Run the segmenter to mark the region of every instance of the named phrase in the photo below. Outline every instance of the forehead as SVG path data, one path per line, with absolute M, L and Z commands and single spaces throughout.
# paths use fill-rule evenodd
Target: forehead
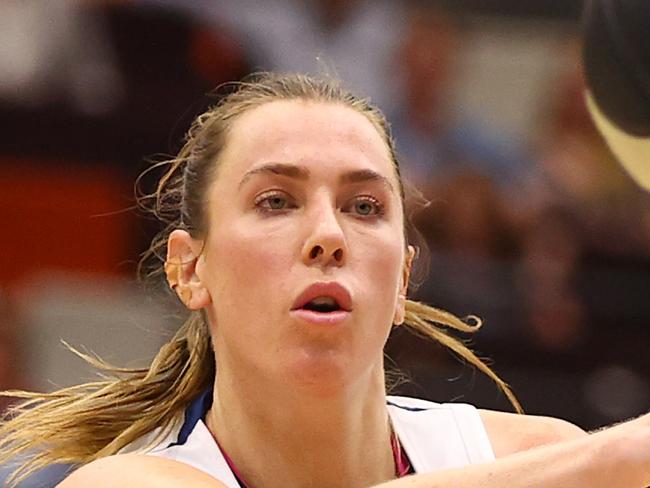
M 366 116 L 353 109 L 340 104 L 295 100 L 270 102 L 247 111 L 235 121 L 228 132 L 226 145 L 221 158 L 220 177 L 241 175 L 254 165 L 266 162 L 277 162 L 304 165 L 329 171 L 337 169 L 372 169 L 395 181 L 396 177 L 388 147 L 382 136 Z

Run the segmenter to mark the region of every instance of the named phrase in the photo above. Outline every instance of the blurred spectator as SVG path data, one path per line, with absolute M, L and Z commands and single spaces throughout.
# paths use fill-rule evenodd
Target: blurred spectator
M 43 2 L 10 0 L 0 3 L 0 100 L 21 106 L 33 107 L 61 101 L 80 112 L 92 115 L 106 113 L 122 100 L 123 94 L 123 81 L 117 68 L 115 54 L 107 38 L 108 33 L 102 18 L 89 9 L 83 8 L 76 1 Z
M 474 170 L 464 169 L 439 182 L 438 189 L 431 205 L 416 215 L 416 223 L 420 228 L 431 250 L 431 270 L 428 279 L 418 292 L 418 298 L 463 316 L 471 314 L 477 315 L 487 322 L 486 334 L 503 337 L 510 334 L 520 323 L 518 294 L 514 284 L 514 258 L 517 252 L 517 234 L 505 217 L 500 196 L 492 180 Z
M 403 3 L 386 0 L 216 0 L 132 0 L 136 3 L 159 5 L 193 13 L 197 19 L 210 23 L 217 32 L 225 27 L 234 31 L 242 40 L 255 69 L 301 72 L 320 75 L 331 74 L 344 81 L 345 85 L 358 93 L 370 96 L 375 103 L 387 112 L 394 107 L 395 92 L 394 73 L 391 65 L 404 23 Z
M 500 195 L 493 181 L 474 169 L 464 168 L 457 170 L 446 178 L 439 180 L 433 201 L 429 208 L 418 214 L 416 222 L 432 250 L 456 255 L 461 259 L 471 256 L 487 259 L 496 258 L 513 258 L 516 250 L 516 237 L 506 218 Z
M 555 351 L 567 351 L 576 348 L 582 338 L 586 324 L 585 309 L 576 289 L 576 282 L 580 267 L 582 244 L 577 233 L 577 223 L 570 213 L 560 207 L 546 209 L 537 216 L 523 238 L 523 250 L 517 283 L 525 300 L 526 319 L 523 324 L 528 327 L 527 334 L 537 348 Z
M 406 27 L 398 55 L 393 59 L 400 97 L 396 108 L 389 116 L 405 175 L 428 193 L 426 187 L 437 179 L 470 168 L 492 178 L 496 183 L 505 184 L 513 177 L 524 156 L 513 141 L 497 141 L 496 137 L 474 120 L 458 120 L 450 96 L 456 81 L 456 70 L 459 59 L 462 55 L 462 39 L 464 34 L 457 20 L 444 10 L 420 3 L 412 5 L 408 10 Z
M 9 2 L 0 6 L 10 17 L 0 16 L 3 21 L 13 23 L 6 35 L 12 42 L 0 43 L 0 65 L 12 68 L 0 70 L 0 120 L 5 136 L 0 141 L 0 152 L 11 155 L 74 159 L 90 162 L 107 162 L 123 165 L 132 177 L 143 168 L 142 159 L 161 151 L 175 152 L 186 128 L 195 114 L 207 106 L 206 94 L 219 84 L 242 76 L 249 70 L 246 56 L 239 43 L 224 29 L 215 32 L 203 23 L 175 11 L 123 2 L 97 0 L 90 2 L 69 0 L 62 2 Z

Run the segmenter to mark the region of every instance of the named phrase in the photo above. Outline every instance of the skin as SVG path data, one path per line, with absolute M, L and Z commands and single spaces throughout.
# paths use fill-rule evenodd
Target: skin
M 650 414 L 641 417 L 592 434 L 545 445 L 500 458 L 493 462 L 471 465 L 466 467 L 410 476 L 380 484 L 374 488 L 474 488 L 478 486 L 485 488 L 542 488 L 551 487 L 574 488 L 642 488 L 650 486 Z M 132 486 L 140 488 L 171 488 L 178 485 L 179 479 L 187 488 L 224 488 L 223 484 L 188 465 L 168 460 L 139 455 L 127 455 L 105 458 L 85 466 L 64 481 L 60 488 L 79 488 L 89 486 L 90 482 L 96 488 L 115 488 L 123 486 Z
M 209 228 L 205 237 L 193 240 L 185 231 L 174 231 L 169 240 L 169 260 L 184 263 L 177 291 L 191 290 L 188 307 L 207 310 L 219 366 L 215 384 L 213 409 L 207 414 L 207 425 L 252 486 L 313 486 L 312 473 L 332 473 L 321 478 L 322 486 L 367 486 L 393 477 L 394 471 L 384 394 L 383 348 L 393 324 L 403 321 L 405 296 L 413 250 L 405 247 L 399 184 L 386 144 L 367 117 L 341 105 L 296 101 L 275 101 L 248 111 L 234 123 L 207 198 Z M 350 291 L 353 308 L 345 322 L 331 326 L 308 323 L 291 314 L 292 305 L 303 290 L 314 283 L 336 281 Z M 333 460 L 338 463 L 336 471 L 331 470 Z M 245 456 L 252 448 L 258 455 Z
M 295 101 L 277 101 L 249 110 L 233 124 L 207 197 L 207 234 L 194 238 L 182 230 L 173 231 L 168 242 L 168 279 L 188 308 L 207 311 L 218 365 L 214 388 L 214 405 L 205 418 L 209 429 L 232 459 L 250 486 L 332 486 L 369 487 L 394 479 L 394 463 L 389 441 L 390 432 L 385 404 L 383 348 L 391 328 L 403 321 L 406 290 L 414 250 L 405 246 L 399 183 L 385 143 L 368 118 L 342 105 Z M 61 486 L 119 486 L 127 478 L 131 486 L 173 486 L 164 480 L 183 479 L 187 486 L 222 486 L 204 474 L 178 462 L 130 455 L 110 457 L 85 466 Z M 480 411 L 498 458 L 539 446 L 585 436 L 579 428 L 559 420 Z M 330 325 L 308 323 L 290 312 L 298 295 L 310 284 L 336 281 L 350 290 L 353 310 L 342 323 Z M 475 479 L 452 473 L 448 478 L 413 477 L 416 486 L 473 486 L 493 478 L 488 470 L 479 468 Z M 500 464 L 502 470 L 526 468 L 526 458 L 513 466 Z
M 493 462 L 405 477 L 377 485 L 373 488 L 474 488 L 478 486 L 485 488 L 544 488 L 551 487 L 574 488 L 644 488 L 650 483 L 648 447 L 650 416 L 645 416 L 590 436 L 546 445 L 500 458 Z M 224 484 L 185 464 L 174 461 L 135 455 L 128 455 L 105 458 L 85 466 L 68 478 L 59 488 L 84 488 L 92 479 L 94 488 L 115 488 L 126 485 L 141 488 L 173 488 L 181 480 L 187 488 L 224 488 Z

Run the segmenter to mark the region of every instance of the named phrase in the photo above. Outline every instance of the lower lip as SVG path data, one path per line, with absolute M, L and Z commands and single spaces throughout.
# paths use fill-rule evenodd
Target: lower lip
M 291 310 L 292 315 L 297 318 L 310 323 L 324 325 L 334 325 L 339 324 L 347 319 L 351 312 L 342 310 L 324 313 L 305 309 Z

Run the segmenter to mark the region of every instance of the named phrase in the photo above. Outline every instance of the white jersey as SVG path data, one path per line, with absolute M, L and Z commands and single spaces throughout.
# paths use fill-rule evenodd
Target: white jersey
M 387 407 L 395 433 L 415 472 L 421 473 L 457 467 L 494 460 L 494 455 L 484 426 L 476 408 L 467 404 L 440 404 L 413 398 L 388 396 Z M 148 436 L 125 448 L 122 452 L 132 452 L 137 451 L 186 463 L 210 475 L 230 488 L 240 488 L 240 485 L 203 420 L 212 400 L 212 391 L 207 391 L 193 402 L 186 411 L 183 420 L 167 435 L 152 447 L 144 447 L 153 436 Z

